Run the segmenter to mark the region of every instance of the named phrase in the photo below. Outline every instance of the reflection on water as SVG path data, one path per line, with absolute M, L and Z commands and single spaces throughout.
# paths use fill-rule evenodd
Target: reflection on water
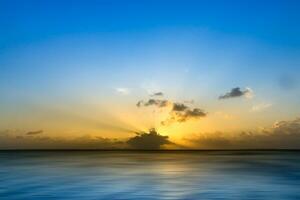
M 134 199 L 138 200 L 155 199 L 235 199 L 265 199 L 279 200 L 288 199 L 300 199 L 300 152 L 293 151 L 277 152 L 242 151 L 178 152 L 124 152 L 76 151 L 29 152 L 2 152 L 0 154 L 0 200 L 30 199 L 34 200 L 49 199 L 68 199 L 72 200 L 97 199 Z

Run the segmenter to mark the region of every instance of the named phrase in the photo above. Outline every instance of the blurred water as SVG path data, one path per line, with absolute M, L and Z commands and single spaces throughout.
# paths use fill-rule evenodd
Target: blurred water
M 300 199 L 300 152 L 294 151 L 272 152 L 246 151 L 168 152 L 120 152 L 82 151 L 21 151 L 9 152 L 1 151 L 0 156 L 0 200 L 19 200 L 68 199 L 73 200 L 98 199 L 134 199 L 138 200 L 157 199 L 228 199 L 232 200 L 253 199 L 275 200 L 294 199 Z

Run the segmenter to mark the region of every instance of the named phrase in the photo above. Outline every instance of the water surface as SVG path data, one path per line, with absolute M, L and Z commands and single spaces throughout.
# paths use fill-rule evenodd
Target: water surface
M 300 152 L 296 151 L 212 151 L 182 152 L 176 151 L 172 152 L 88 151 L 0 151 L 0 200 L 32 200 L 55 199 L 59 200 L 112 199 L 134 199 L 138 200 L 157 199 L 214 199 L 219 200 L 223 199 L 238 200 L 246 199 L 283 200 L 300 200 Z

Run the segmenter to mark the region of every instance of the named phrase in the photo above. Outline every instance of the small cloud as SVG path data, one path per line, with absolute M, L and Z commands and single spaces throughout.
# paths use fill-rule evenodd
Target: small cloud
M 251 99 L 255 96 L 254 93 L 254 92 L 251 88 L 247 87 L 246 86 L 246 90 L 244 91 L 246 91 L 245 96 L 247 99 Z
M 183 111 L 187 109 L 189 107 L 181 103 L 174 103 L 173 106 L 173 111 Z
M 164 121 L 161 122 L 162 125 L 169 125 L 173 123 L 174 122 L 180 122 L 178 123 L 185 122 L 191 119 L 197 119 L 203 117 L 204 117 L 207 115 L 202 109 L 198 108 L 194 108 L 192 109 L 185 105 L 186 104 L 178 103 L 173 103 L 173 107 L 168 118 Z
M 144 102 L 141 100 L 137 102 L 136 106 L 139 107 L 143 106 Z
M 226 93 L 226 94 L 219 96 L 219 100 L 223 99 L 227 99 L 232 98 L 245 96 L 247 98 L 253 98 L 254 94 L 252 89 L 251 88 L 247 88 L 243 91 L 238 87 L 231 89 L 231 91 Z
M 161 92 L 157 92 L 155 93 L 154 93 L 151 95 L 149 95 L 153 97 L 156 96 L 161 96 L 165 95 Z
M 169 101 L 167 100 L 151 99 L 149 99 L 149 100 L 145 102 L 141 100 L 142 101 L 138 101 L 137 105 L 136 103 L 137 107 L 145 106 L 145 107 L 154 105 L 155 106 L 160 107 L 164 107 L 168 106 Z
M 151 129 L 150 128 L 149 133 L 143 133 L 145 132 L 137 133 L 138 134 L 134 137 L 130 138 L 127 142 L 128 145 L 135 149 L 142 149 L 153 150 L 160 149 L 162 145 L 168 144 L 172 144 L 171 143 L 168 139 L 168 136 L 163 136 L 158 133 L 157 133 L 155 129 Z
M 206 115 L 206 113 L 202 110 L 198 108 L 195 108 L 191 110 L 189 109 L 187 109 L 184 115 L 185 117 L 185 119 L 192 118 L 205 117 Z
M 254 105 L 253 105 L 250 111 L 253 112 L 259 112 L 271 107 L 273 105 L 270 103 L 260 103 L 262 104 Z
M 31 131 L 26 133 L 26 135 L 36 135 L 44 133 L 43 132 L 43 130 L 39 130 L 35 131 Z
M 130 90 L 127 88 L 115 88 L 115 91 L 119 94 L 123 95 L 127 95 L 130 94 Z

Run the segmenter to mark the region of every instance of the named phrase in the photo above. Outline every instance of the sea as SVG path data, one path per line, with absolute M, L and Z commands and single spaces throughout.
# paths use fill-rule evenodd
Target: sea
M 0 200 L 7 200 L 126 200 L 150 200 L 154 199 L 169 200 L 173 199 L 200 200 L 300 200 L 300 151 L 256 151 L 252 150 L 218 151 L 86 151 L 39 151 L 0 151 Z

